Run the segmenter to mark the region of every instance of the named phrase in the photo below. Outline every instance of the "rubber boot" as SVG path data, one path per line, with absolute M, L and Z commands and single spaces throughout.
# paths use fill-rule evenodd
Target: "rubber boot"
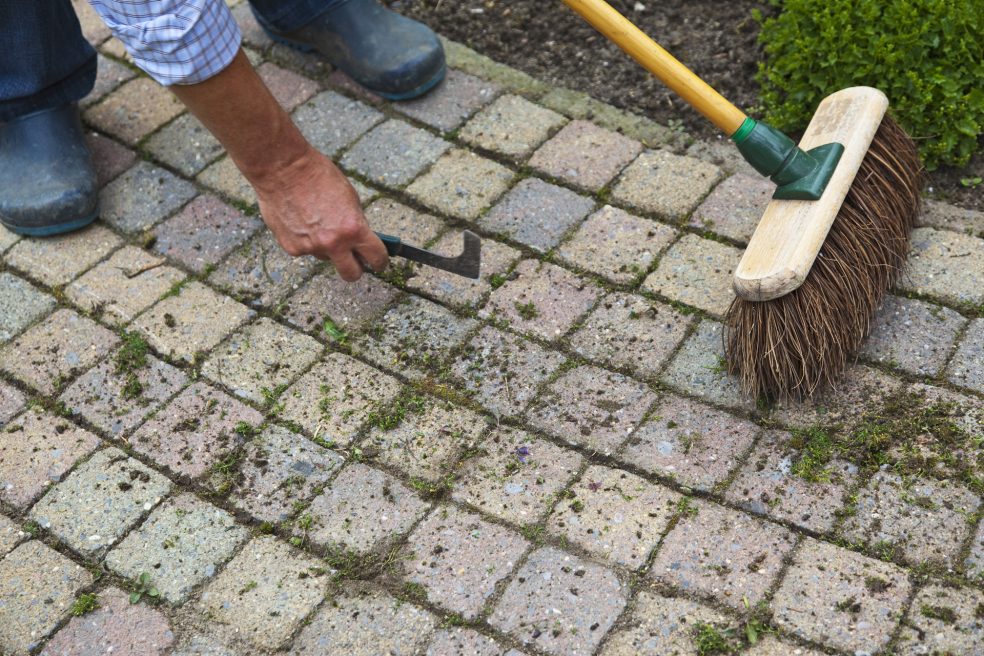
M 89 151 L 85 143 L 77 105 L 71 104 L 24 115 L 0 126 L 0 223 L 13 232 L 31 236 L 48 236 L 76 230 L 94 221 L 98 214 L 98 190 L 96 176 Z
M 443 48 L 436 34 L 424 25 L 381 6 L 376 0 L 350 0 L 324 13 L 307 25 L 293 32 L 279 33 L 271 28 L 257 15 L 260 24 L 272 39 L 305 52 L 317 50 L 331 63 L 358 83 L 381 97 L 391 100 L 404 100 L 421 96 L 439 83 L 445 76 L 446 66 Z

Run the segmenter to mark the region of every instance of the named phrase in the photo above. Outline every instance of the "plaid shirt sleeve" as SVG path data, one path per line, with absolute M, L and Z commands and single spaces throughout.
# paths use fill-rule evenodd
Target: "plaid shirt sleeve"
M 201 82 L 217 74 L 229 65 L 238 52 L 241 41 L 240 31 L 224 0 L 88 0 L 114 34 L 124 45 L 136 64 L 162 85 L 191 84 Z

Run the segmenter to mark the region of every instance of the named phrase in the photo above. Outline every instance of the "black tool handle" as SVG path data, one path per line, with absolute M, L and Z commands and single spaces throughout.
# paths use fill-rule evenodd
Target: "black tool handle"
M 394 256 L 399 255 L 402 249 L 402 243 L 400 237 L 389 235 L 383 233 L 375 232 L 375 233 L 385 245 L 389 256 Z

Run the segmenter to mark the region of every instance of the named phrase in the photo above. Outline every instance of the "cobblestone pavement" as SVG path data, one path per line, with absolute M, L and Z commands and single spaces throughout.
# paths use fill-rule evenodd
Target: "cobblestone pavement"
M 769 193 L 721 143 L 705 143 L 491 62 L 459 44 L 446 43 L 452 72 L 433 95 L 408 103 L 383 104 L 320 62 L 266 42 L 242 3 L 236 7 L 253 62 L 308 136 L 353 177 L 374 228 L 452 252 L 465 226 L 484 235 L 484 274 L 478 282 L 406 266 L 347 286 L 323 262 L 285 257 L 262 228 L 252 193 L 213 139 L 164 92 L 133 71 L 117 43 L 86 13 L 85 27 L 101 51 L 100 78 L 84 110 L 102 180 L 102 221 L 84 232 L 57 239 L 26 241 L 0 229 L 0 651 L 9 654 L 430 654 L 965 654 L 984 652 L 984 454 L 984 215 L 930 202 L 914 235 L 910 276 L 886 301 L 860 358 L 838 390 L 807 405 L 772 407 L 748 401 L 722 371 L 720 318 L 730 299 L 729 276 Z

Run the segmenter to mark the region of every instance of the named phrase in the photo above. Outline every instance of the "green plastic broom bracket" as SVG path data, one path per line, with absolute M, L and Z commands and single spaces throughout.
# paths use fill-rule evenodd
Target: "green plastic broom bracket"
M 769 177 L 778 186 L 772 198 L 790 200 L 816 200 L 820 198 L 830 179 L 844 150 L 844 145 L 835 142 L 823 145 L 804 151 L 782 132 L 764 123 L 747 118 L 731 137 L 744 158 L 761 174 Z

